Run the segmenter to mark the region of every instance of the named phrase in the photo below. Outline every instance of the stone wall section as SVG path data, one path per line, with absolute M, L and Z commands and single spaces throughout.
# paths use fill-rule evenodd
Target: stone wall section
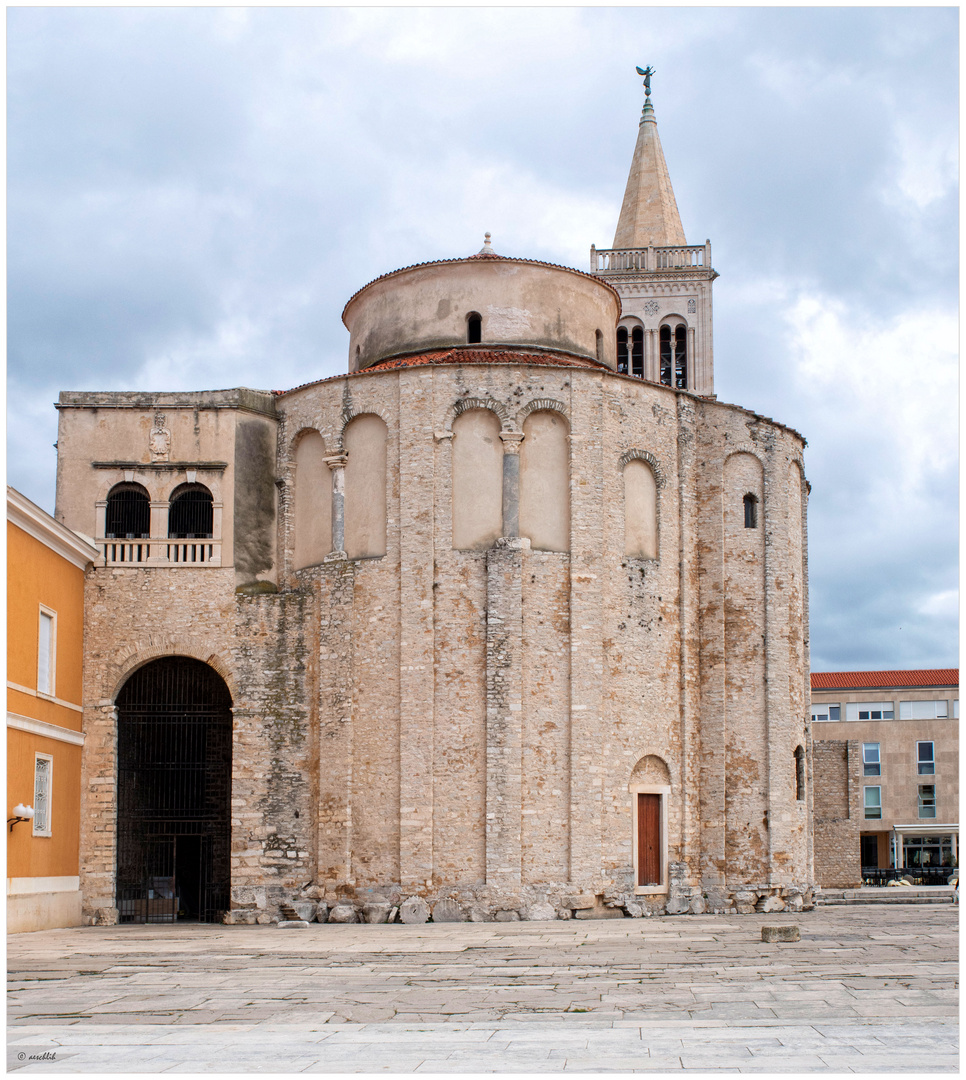
M 860 833 L 863 824 L 861 742 L 854 740 L 816 740 L 813 744 L 814 787 L 816 811 L 814 823 L 814 856 L 816 881 L 822 888 L 847 888 L 861 886 L 861 854 Z
M 233 778 L 233 899 L 239 918 L 273 917 L 279 900 L 306 884 L 329 903 L 398 902 L 408 896 L 455 899 L 466 917 L 525 917 L 534 912 L 730 910 L 807 894 L 810 877 L 807 805 L 795 798 L 794 749 L 805 741 L 805 548 L 786 528 L 803 529 L 799 436 L 744 411 L 625 377 L 586 369 L 501 365 L 458 365 L 369 372 L 307 386 L 278 399 L 278 587 L 236 590 L 232 569 L 96 570 L 89 585 L 88 762 L 85 887 L 95 908 L 109 905 L 113 867 L 113 701 L 125 675 L 116 658 L 186 652 L 220 666 L 236 703 Z M 467 400 L 492 402 L 512 452 L 530 408 L 555 401 L 570 425 L 570 552 L 537 552 L 510 535 L 482 552 L 452 549 L 452 422 Z M 346 422 L 372 412 L 388 425 L 386 556 L 348 560 L 336 552 L 294 571 L 294 440 L 301 431 L 318 431 L 327 455 L 339 456 Z M 666 893 L 641 897 L 634 892 L 632 773 L 648 757 L 660 760 L 669 778 Z M 625 557 L 621 457 L 632 450 L 650 455 L 658 480 L 658 558 Z M 743 529 L 741 498 L 748 484 L 761 488 L 759 529 Z M 751 463 L 754 475 L 731 477 L 728 461 Z

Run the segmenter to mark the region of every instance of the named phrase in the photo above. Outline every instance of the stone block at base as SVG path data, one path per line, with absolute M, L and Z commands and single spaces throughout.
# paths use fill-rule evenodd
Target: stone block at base
M 796 942 L 801 940 L 800 928 L 796 926 L 783 925 L 785 926 L 766 926 L 761 928 L 761 938 L 762 942 Z

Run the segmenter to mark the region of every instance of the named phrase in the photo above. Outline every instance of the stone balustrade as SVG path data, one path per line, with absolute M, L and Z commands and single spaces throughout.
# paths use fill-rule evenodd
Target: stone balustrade
M 183 539 L 179 538 L 129 538 L 105 538 L 95 541 L 104 553 L 104 566 L 161 567 L 194 566 L 221 567 L 221 542 L 210 538 Z
M 598 249 L 591 247 L 590 269 L 592 273 L 614 273 L 632 271 L 648 272 L 671 269 L 691 269 L 699 267 L 711 268 L 710 241 L 702 245 L 624 249 Z

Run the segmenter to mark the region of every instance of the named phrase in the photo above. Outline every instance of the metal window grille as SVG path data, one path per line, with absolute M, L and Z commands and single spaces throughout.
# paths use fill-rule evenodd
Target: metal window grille
M 169 529 L 168 534 L 170 538 L 212 538 L 213 520 L 213 502 L 211 493 L 202 485 L 182 485 L 173 493 L 169 509 Z
M 34 796 L 34 815 L 32 829 L 34 835 L 48 835 L 50 831 L 50 782 L 52 761 L 50 757 L 38 755 L 35 758 Z
M 125 685 L 117 699 L 118 729 L 117 905 L 121 922 L 173 922 L 179 917 L 217 922 L 229 905 L 230 869 L 231 700 L 223 680 L 211 668 L 197 660 L 176 657 L 159 659 L 138 670 Z
M 147 493 L 140 485 L 125 483 L 114 486 L 108 496 L 106 510 L 105 533 L 108 538 L 149 538 L 150 528 L 150 501 Z

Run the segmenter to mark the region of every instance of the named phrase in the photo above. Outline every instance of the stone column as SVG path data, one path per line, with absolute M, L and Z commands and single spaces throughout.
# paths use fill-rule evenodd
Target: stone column
M 324 459 L 332 473 L 332 499 L 331 510 L 332 548 L 331 555 L 345 557 L 344 528 L 344 512 L 345 466 L 348 458 L 343 454 Z
M 687 329 L 686 377 L 686 389 L 692 389 L 695 385 L 695 328 L 690 325 Z
M 658 331 L 653 329 L 645 330 L 645 379 L 654 382 L 660 382 L 660 364 Z
M 519 536 L 520 463 L 520 448 L 524 435 L 519 432 L 501 432 L 500 437 L 504 444 L 503 467 L 503 499 L 502 504 L 503 536 L 510 538 Z

